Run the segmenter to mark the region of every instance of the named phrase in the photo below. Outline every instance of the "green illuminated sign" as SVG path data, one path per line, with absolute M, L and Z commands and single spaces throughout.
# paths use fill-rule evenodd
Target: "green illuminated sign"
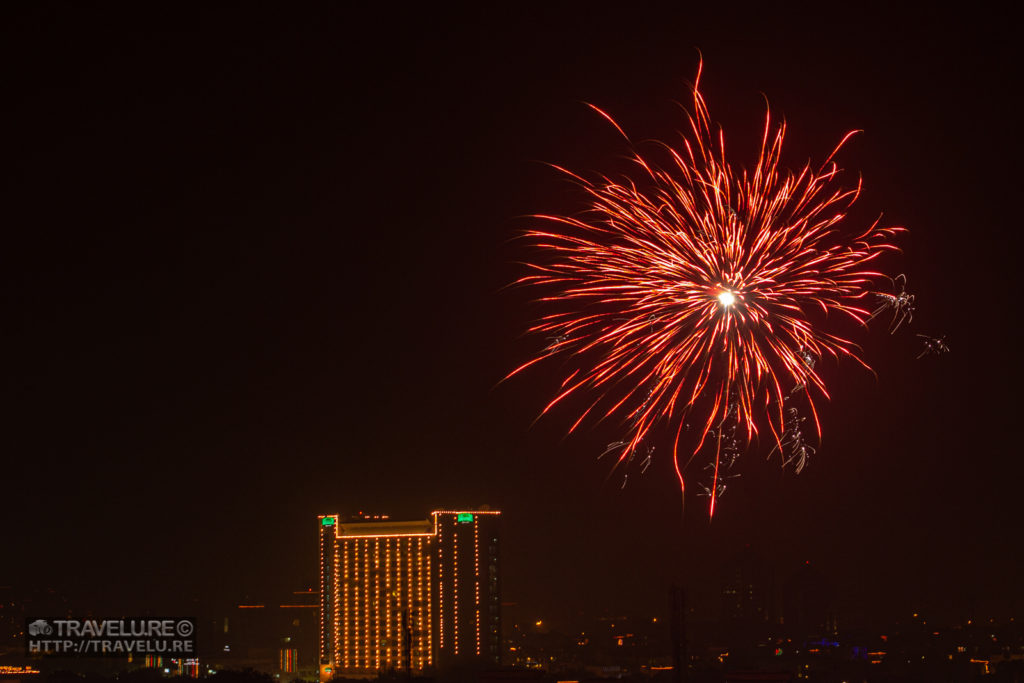
M 457 513 L 457 523 L 472 523 L 474 520 L 474 515 L 471 513 Z
M 335 521 L 333 517 L 326 517 L 322 518 L 322 526 L 333 526 Z

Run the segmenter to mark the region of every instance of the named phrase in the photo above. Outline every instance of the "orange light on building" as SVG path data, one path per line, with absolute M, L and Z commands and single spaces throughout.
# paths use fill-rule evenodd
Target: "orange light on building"
M 431 559 L 429 555 L 423 555 L 421 552 L 421 559 L 426 563 L 424 564 L 425 570 L 421 572 L 420 595 L 425 597 L 427 607 L 426 622 L 428 626 L 432 624 L 433 613 L 432 594 L 431 590 L 423 591 L 422 576 L 431 577 Z M 433 647 L 424 647 L 425 643 L 421 642 L 421 648 L 427 652 L 426 662 L 428 666 L 433 664 Z M 421 631 L 423 627 L 423 617 L 421 614 L 420 619 Z M 422 596 L 420 599 L 422 604 L 423 599 Z M 433 641 L 430 637 L 428 642 Z
M 437 551 L 438 563 L 438 588 L 439 604 L 443 606 L 445 603 L 443 563 L 444 556 L 443 543 L 443 529 L 438 525 L 436 513 L 434 514 L 434 525 L 437 533 L 438 545 Z M 445 615 L 442 607 L 439 611 L 439 646 L 442 650 L 445 646 L 445 628 L 444 621 Z
M 453 594 L 453 641 L 454 645 L 453 650 L 454 655 L 458 656 L 460 639 L 459 634 L 459 599 L 460 595 L 459 586 L 459 567 L 458 534 L 453 532 L 453 581 L 454 587 Z
M 419 671 L 436 664 L 437 656 L 485 655 L 489 647 L 495 663 L 500 655 L 500 626 L 496 571 L 496 530 L 492 526 L 497 512 L 440 511 L 430 520 L 407 522 L 392 521 L 383 516 L 365 516 L 347 522 L 334 517 L 330 524 L 322 526 L 321 561 L 322 609 L 328 616 L 321 628 L 321 678 L 350 675 L 360 677 L 409 665 Z M 490 563 L 485 565 L 484 530 L 492 537 Z M 490 630 L 484 628 L 485 605 L 490 605 Z M 489 566 L 491 579 L 485 591 L 483 576 L 485 566 Z M 328 531 L 334 546 L 329 548 L 326 540 Z
M 371 521 L 339 522 L 330 529 L 336 535 L 335 576 L 333 595 L 335 631 L 337 639 L 328 662 L 334 675 L 352 674 L 359 676 L 400 667 L 407 661 L 418 670 L 425 668 L 432 638 L 429 616 L 424 614 L 423 603 L 431 585 L 430 577 L 423 574 L 430 570 L 424 556 L 434 532 L 429 522 L 392 522 L 379 515 Z M 407 641 L 406 623 L 412 635 Z
M 298 653 L 297 649 L 291 648 L 281 649 L 279 653 L 279 667 L 282 672 L 293 673 L 297 670 Z
M 475 591 L 476 653 L 479 657 L 481 653 L 481 613 L 480 558 L 479 529 L 478 520 L 474 514 L 473 528 L 474 542 L 474 569 Z
M 345 668 L 351 667 L 351 618 L 349 592 L 346 589 L 345 594 L 341 600 L 343 607 L 341 616 L 343 623 L 343 640 L 342 661 Z M 341 552 L 343 564 L 343 582 L 346 587 L 350 584 L 350 574 L 349 553 L 347 548 Z

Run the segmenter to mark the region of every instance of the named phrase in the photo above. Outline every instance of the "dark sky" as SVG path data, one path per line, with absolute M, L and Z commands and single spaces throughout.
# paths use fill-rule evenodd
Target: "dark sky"
M 206 604 L 301 587 L 314 579 L 316 513 L 369 510 L 416 518 L 437 507 L 489 504 L 505 511 L 505 597 L 525 613 L 558 620 L 581 609 L 663 612 L 670 580 L 681 571 L 698 604 L 713 610 L 718 566 L 749 543 L 785 578 L 807 560 L 834 582 L 846 620 L 886 619 L 915 609 L 947 618 L 1024 608 L 1020 381 L 1016 239 L 1020 230 L 1020 68 L 1005 16 L 949 12 L 802 14 L 647 5 L 477 8 L 458 13 L 435 3 L 370 10 L 343 3 L 218 6 L 8 3 L 2 8 L 2 279 L 4 356 L 0 584 L 59 587 L 93 610 L 148 607 L 178 613 L 196 596 Z M 878 378 L 850 364 L 825 369 L 834 399 L 821 410 L 826 441 L 804 475 L 782 474 L 756 451 L 710 525 L 697 498 L 690 501 L 681 535 L 678 493 L 664 458 L 624 490 L 596 455 L 619 435 L 610 427 L 563 439 L 575 406 L 529 426 L 555 388 L 552 366 L 497 387 L 498 381 L 545 342 L 520 336 L 538 311 L 529 292 L 503 290 L 531 254 L 515 237 L 532 224 L 527 214 L 577 211 L 584 199 L 544 162 L 588 172 L 615 171 L 624 144 L 583 102 L 605 108 L 636 138 L 669 138 L 685 124 L 677 108 L 697 67 L 699 48 L 705 60 L 703 90 L 739 161 L 749 161 L 766 98 L 789 125 L 787 164 L 822 158 L 848 129 L 864 129 L 839 160 L 866 184 L 854 221 L 883 220 L 911 229 L 890 271 L 907 273 L 919 304 L 912 329 L 891 337 L 877 329 L 862 340 Z M 915 331 L 946 333 L 953 353 L 916 362 Z

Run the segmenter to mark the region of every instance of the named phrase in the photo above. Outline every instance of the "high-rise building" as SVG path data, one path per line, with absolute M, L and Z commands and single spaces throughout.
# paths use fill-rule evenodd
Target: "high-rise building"
M 496 664 L 500 662 L 500 586 L 498 572 L 498 537 L 499 512 L 491 511 L 436 511 L 432 513 L 435 537 L 437 574 L 434 578 L 438 607 L 437 652 L 442 663 L 478 660 Z
M 384 516 L 343 519 L 337 515 L 319 516 L 320 556 L 320 676 L 323 681 L 337 675 L 365 675 L 393 669 L 423 670 L 455 664 L 496 663 L 500 661 L 500 601 L 498 565 L 498 510 L 446 510 L 433 512 L 429 520 L 395 522 Z
M 760 554 L 748 545 L 741 551 L 733 555 L 720 567 L 722 608 L 722 618 L 732 627 L 761 625 L 769 620 L 773 584 L 770 570 L 763 560 Z

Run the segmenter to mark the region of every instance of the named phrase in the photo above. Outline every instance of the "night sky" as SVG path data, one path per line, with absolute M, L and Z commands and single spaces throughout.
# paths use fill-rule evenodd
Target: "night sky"
M 518 613 L 563 622 L 581 610 L 664 613 L 672 578 L 683 577 L 696 607 L 714 615 L 719 567 L 748 544 L 774 568 L 780 583 L 808 561 L 835 585 L 842 623 L 882 622 L 917 610 L 944 620 L 1024 610 L 1018 275 L 1020 219 L 1020 69 L 1007 18 L 980 12 L 798 14 L 648 5 L 476 8 L 457 13 L 437 3 L 372 10 L 347 3 L 116 6 L 99 4 L 10 3 L 2 7 L 3 168 L 3 464 L 0 470 L 0 585 L 58 589 L 94 613 L 148 609 L 175 614 L 311 586 L 316 575 L 315 514 L 369 511 L 416 519 L 439 507 L 489 505 L 504 510 L 504 597 Z M 546 343 L 521 334 L 540 311 L 531 292 L 508 288 L 532 253 L 519 237 L 535 213 L 574 213 L 585 206 L 581 192 L 545 164 L 554 163 L 586 173 L 616 172 L 629 148 L 584 102 L 602 107 L 637 139 L 675 139 L 700 50 L 704 60 L 703 91 L 738 160 L 752 163 L 766 100 L 788 122 L 787 166 L 823 159 L 848 129 L 864 129 L 839 157 L 852 183 L 862 173 L 866 188 L 850 220 L 907 226 L 903 255 L 884 264 L 889 273 L 905 272 L 918 303 L 912 326 L 891 337 L 880 327 L 861 338 L 877 377 L 850 363 L 823 366 L 834 399 L 822 406 L 824 444 L 799 478 L 763 461 L 766 447 L 751 453 L 709 525 L 703 499 L 690 498 L 684 522 L 663 439 L 654 467 L 625 487 L 596 456 L 622 433 L 614 423 L 565 439 L 582 401 L 530 425 L 556 389 L 558 362 L 499 385 L 500 379 Z M 915 332 L 947 334 L 952 354 L 918 361 Z

